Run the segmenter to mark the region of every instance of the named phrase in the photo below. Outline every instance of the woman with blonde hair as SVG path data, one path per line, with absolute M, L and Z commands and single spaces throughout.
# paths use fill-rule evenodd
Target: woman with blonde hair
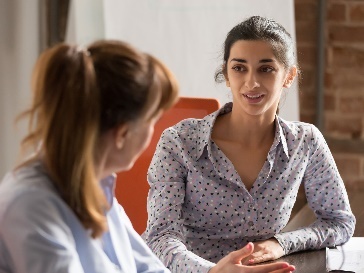
M 178 96 L 177 82 L 171 73 L 161 62 L 149 55 L 140 52 L 125 43 L 116 41 L 98 41 L 85 48 L 64 44 L 57 45 L 43 53 L 35 66 L 32 83 L 33 101 L 30 109 L 22 115 L 30 117 L 29 132 L 23 142 L 24 147 L 33 150 L 32 154 L 15 169 L 7 174 L 0 186 L 0 272 L 169 272 L 151 252 L 133 229 L 125 213 L 113 195 L 115 184 L 115 172 L 130 169 L 138 156 L 147 146 L 153 131 L 154 124 L 160 115 L 174 104 Z

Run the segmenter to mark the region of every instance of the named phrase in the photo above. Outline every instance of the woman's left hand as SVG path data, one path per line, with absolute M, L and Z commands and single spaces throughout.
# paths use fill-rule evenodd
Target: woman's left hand
M 243 264 L 246 265 L 251 265 L 277 259 L 285 255 L 283 248 L 281 246 L 275 238 L 273 238 L 263 241 L 255 242 L 254 245 L 254 252 L 248 257 L 244 260 Z

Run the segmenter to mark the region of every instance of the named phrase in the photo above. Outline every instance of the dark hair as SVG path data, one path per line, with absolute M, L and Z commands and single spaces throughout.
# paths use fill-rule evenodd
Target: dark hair
M 253 16 L 233 27 L 228 33 L 223 46 L 223 61 L 225 65 L 229 58 L 232 45 L 239 40 L 253 40 L 266 41 L 271 45 L 274 55 L 280 63 L 282 63 L 286 69 L 291 67 L 296 64 L 296 59 L 293 42 L 290 34 L 279 24 L 273 20 L 258 16 Z M 226 66 L 224 65 L 215 72 L 215 82 L 223 82 L 225 79 L 224 75 L 226 75 Z
M 161 110 L 165 110 L 172 106 L 178 95 L 178 88 L 176 80 L 168 69 L 161 62 L 149 55 L 141 52 L 125 43 L 118 41 L 98 41 L 85 48 L 63 43 L 46 50 L 39 58 L 35 67 L 32 80 L 33 100 L 31 107 L 21 116 L 29 116 L 29 132 L 22 143 L 23 147 L 29 147 L 35 150 L 35 154 L 21 165 L 25 165 L 30 161 L 40 158 L 44 164 L 47 172 L 62 198 L 75 213 L 85 228 L 91 229 L 93 238 L 100 236 L 107 226 L 104 212 L 108 205 L 96 178 L 95 161 L 98 141 L 101 133 L 120 125 L 139 118 L 143 118 L 150 106 L 158 102 L 154 115 Z

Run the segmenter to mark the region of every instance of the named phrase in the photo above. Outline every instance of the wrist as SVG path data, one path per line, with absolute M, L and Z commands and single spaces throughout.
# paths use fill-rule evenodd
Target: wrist
M 208 273 L 218 273 L 217 268 L 216 270 L 216 265 L 212 266 L 208 271 Z
M 284 254 L 282 255 L 287 255 L 287 251 L 284 244 L 284 241 L 279 234 L 277 234 L 271 239 L 275 239 L 281 247 L 283 251 Z

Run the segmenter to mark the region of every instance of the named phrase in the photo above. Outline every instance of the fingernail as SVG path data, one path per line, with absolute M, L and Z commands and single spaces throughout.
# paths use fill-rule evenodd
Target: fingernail
M 249 261 L 248 259 L 248 263 L 254 263 L 254 259 L 250 259 Z
M 247 249 L 250 250 L 252 249 L 252 243 L 249 242 L 246 246 Z

